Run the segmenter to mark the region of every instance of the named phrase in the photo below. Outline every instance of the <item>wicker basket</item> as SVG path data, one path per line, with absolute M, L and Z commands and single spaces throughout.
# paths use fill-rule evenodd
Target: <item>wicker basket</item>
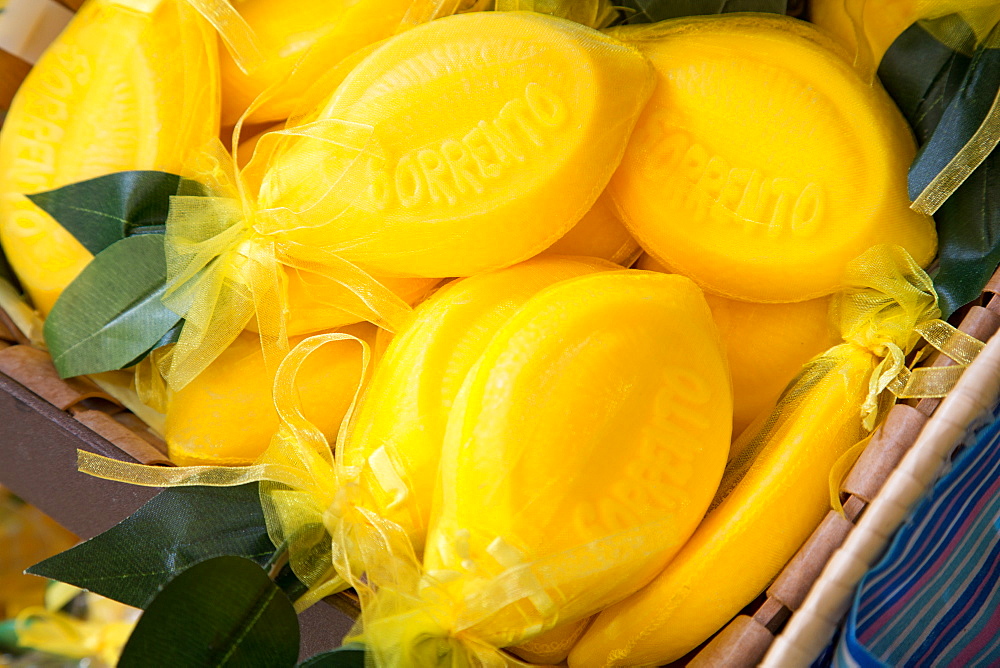
M 994 338 L 947 398 L 896 404 L 845 481 L 841 492 L 846 517 L 831 511 L 766 592 L 708 642 L 675 665 L 706 666 L 806 666 L 825 645 L 843 615 L 855 585 L 876 560 L 907 513 L 932 484 L 953 449 L 962 441 L 970 424 L 994 406 L 1000 393 L 1000 337 L 993 337 L 1000 327 L 1000 270 L 976 304 L 962 311 L 959 329 L 985 342 Z M 31 346 L 7 314 L 0 311 L 0 413 L 9 417 L 0 421 L 0 482 L 40 508 L 85 539 L 102 531 L 129 515 L 157 491 L 121 485 L 77 474 L 75 452 L 79 448 L 130 461 L 171 466 L 163 439 L 89 378 L 61 380 L 46 353 Z M 316 606 L 303 614 L 303 657 L 334 645 L 358 613 L 357 600 L 346 593 L 326 600 L 333 607 Z M 31 66 L 18 57 L 0 50 L 0 118 Z M 789 2 L 798 17 L 807 14 L 808 2 Z M 60 0 L 63 5 L 75 10 L 83 0 Z M 940 356 L 928 362 L 939 367 L 952 362 Z

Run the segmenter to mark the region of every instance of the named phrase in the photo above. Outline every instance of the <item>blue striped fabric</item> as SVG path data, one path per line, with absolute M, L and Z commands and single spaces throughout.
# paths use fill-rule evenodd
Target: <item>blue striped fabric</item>
M 1000 666 L 1000 420 L 995 420 L 979 432 L 974 441 L 958 456 L 950 472 L 942 478 L 911 515 L 907 524 L 898 532 L 885 557 L 862 579 L 832 662 L 837 667 L 926 666 Z

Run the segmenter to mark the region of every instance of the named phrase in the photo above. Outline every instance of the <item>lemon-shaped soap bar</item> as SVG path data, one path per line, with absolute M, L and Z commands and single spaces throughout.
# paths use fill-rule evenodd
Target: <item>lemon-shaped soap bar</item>
M 194 380 L 172 396 L 167 408 L 165 433 L 170 459 L 179 466 L 200 465 L 244 465 L 252 463 L 266 449 L 280 424 L 273 400 L 274 378 L 267 373 L 259 339 L 255 334 L 244 332 Z M 353 399 L 361 373 L 362 349 L 356 341 L 344 340 L 325 345 L 310 356 L 297 375 L 296 382 L 304 415 L 323 432 L 331 443 L 335 441 L 341 422 Z M 353 335 L 370 344 L 374 341 L 376 328 L 368 322 L 339 330 Z M 290 339 L 292 347 L 300 342 L 304 337 Z
M 737 437 L 759 415 L 773 407 L 782 392 L 808 360 L 840 342 L 835 329 L 829 324 L 830 297 L 785 304 L 765 304 L 737 301 L 706 293 L 706 298 L 727 353 L 734 391 L 733 436 Z M 643 255 L 635 265 L 638 270 L 669 271 L 647 255 Z
M 425 569 L 458 603 L 435 618 L 462 618 L 467 605 L 487 620 L 462 631 L 496 646 L 515 645 L 558 625 L 589 615 L 646 583 L 681 547 L 701 519 L 718 484 L 730 444 L 731 390 L 723 352 L 701 291 L 685 277 L 624 270 L 566 280 L 536 295 L 498 332 L 467 377 L 450 415 L 424 562 Z M 531 574 L 519 596 L 504 597 L 493 579 L 521 565 Z
M 543 250 L 566 232 L 591 208 L 617 165 L 638 114 L 654 83 L 648 61 L 635 49 L 594 30 L 566 20 L 525 12 L 480 12 L 447 17 L 397 35 L 372 52 L 355 67 L 321 108 L 305 118 L 299 135 L 284 137 L 261 184 L 259 229 L 292 241 L 326 248 L 378 276 L 466 276 L 513 264 Z
M 93 257 L 71 234 L 24 196 L 53 189 L 114 172 L 129 170 L 156 170 L 178 173 L 188 151 L 199 149 L 218 134 L 219 116 L 217 97 L 218 75 L 216 35 L 188 3 L 177 0 L 164 0 L 145 13 L 108 0 L 92 0 L 86 4 L 28 74 L 12 104 L 0 134 L 0 240 L 13 267 L 37 309 L 46 315 L 64 289 Z
M 543 255 L 558 255 L 600 257 L 627 267 L 633 263 L 642 251 L 620 219 L 609 194 L 606 190 L 597 200 L 594 205 L 574 227 L 545 251 Z
M 642 590 L 600 613 L 569 654 L 570 668 L 664 665 L 677 660 L 708 639 L 761 593 L 771 583 L 829 511 L 829 475 L 834 463 L 863 436 L 858 409 L 865 397 L 874 363 L 871 355 L 858 349 L 845 353 L 850 362 L 829 374 L 810 389 L 799 408 L 772 436 L 743 479 L 723 501 L 706 516 L 690 540 L 660 574 Z
M 450 411 L 464 379 L 494 335 L 530 298 L 544 288 L 566 279 L 620 267 L 596 258 L 535 258 L 512 267 L 452 282 L 415 310 L 413 322 L 390 343 L 373 376 L 344 447 L 343 462 L 348 466 L 363 467 L 363 482 L 375 511 L 405 527 L 419 553 L 426 533 L 441 450 Z M 404 491 L 394 483 L 397 479 L 409 481 Z
M 909 209 L 906 186 L 907 169 L 915 153 L 914 141 L 905 121 L 881 87 L 867 85 L 816 28 L 802 22 L 781 16 L 741 15 L 679 19 L 650 27 L 620 28 L 611 34 L 635 42 L 650 59 L 658 72 L 658 85 L 610 187 L 632 233 L 651 255 L 715 294 L 751 301 L 770 302 L 800 301 L 835 292 L 847 263 L 876 243 L 903 245 L 923 267 L 935 256 L 936 238 L 932 219 Z

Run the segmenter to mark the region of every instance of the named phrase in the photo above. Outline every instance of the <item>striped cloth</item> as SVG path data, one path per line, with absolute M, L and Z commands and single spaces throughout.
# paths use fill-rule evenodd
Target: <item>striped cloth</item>
M 896 666 L 1000 666 L 1000 418 L 994 420 L 978 434 L 955 460 L 952 468 L 916 508 L 879 564 L 860 583 L 832 662 L 837 668 Z

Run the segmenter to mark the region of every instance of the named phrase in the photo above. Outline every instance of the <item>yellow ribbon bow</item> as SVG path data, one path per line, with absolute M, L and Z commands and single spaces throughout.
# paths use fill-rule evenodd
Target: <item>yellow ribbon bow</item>
M 363 320 L 368 320 L 395 332 L 411 313 L 410 306 L 362 270 L 328 249 L 310 247 L 284 238 L 283 232 L 295 226 L 295 214 L 286 210 L 260 210 L 247 193 L 231 157 L 217 141 L 200 154 L 188 170 L 177 196 L 172 197 L 166 228 L 167 286 L 163 304 L 186 320 L 179 340 L 172 348 L 151 357 L 136 375 L 145 399 L 152 405 L 164 406 L 167 388 L 157 384 L 150 367 L 157 366 L 170 390 L 179 390 L 192 380 L 234 341 L 253 320 L 261 339 L 265 362 L 272 375 L 288 351 L 286 325 L 288 309 L 285 267 L 301 270 L 332 280 L 346 288 L 348 297 L 336 305 Z
M 942 397 L 949 391 L 982 347 L 982 343 L 942 321 L 931 279 L 914 261 L 905 250 L 897 246 L 875 246 L 850 263 L 845 274 L 843 289 L 835 299 L 832 314 L 844 341 L 811 360 L 790 384 L 771 413 L 752 425 L 733 444 L 728 465 L 713 506 L 718 505 L 743 477 L 761 452 L 796 418 L 823 389 L 825 380 L 839 374 L 849 377 L 867 374 L 867 391 L 854 403 L 842 406 L 830 420 L 829 431 L 851 444 L 864 440 L 875 428 L 896 397 Z M 957 362 L 954 366 L 908 369 L 906 358 L 921 337 Z

